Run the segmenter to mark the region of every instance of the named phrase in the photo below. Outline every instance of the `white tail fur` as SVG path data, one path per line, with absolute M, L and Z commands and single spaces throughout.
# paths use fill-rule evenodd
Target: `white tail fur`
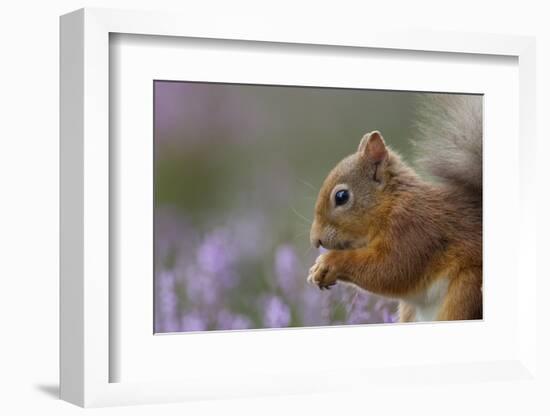
M 417 164 L 429 174 L 441 180 L 470 192 L 481 194 L 482 184 L 482 96 L 476 95 L 461 95 L 441 94 L 428 96 L 424 95 L 419 106 L 419 115 L 417 125 L 419 136 L 416 144 L 418 149 Z

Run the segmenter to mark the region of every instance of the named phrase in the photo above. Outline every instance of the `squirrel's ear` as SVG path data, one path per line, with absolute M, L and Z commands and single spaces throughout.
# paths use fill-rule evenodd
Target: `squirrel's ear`
M 365 156 L 370 161 L 374 163 L 379 163 L 383 161 L 387 156 L 388 152 L 383 138 L 379 131 L 373 131 L 363 136 L 358 148 L 358 153 Z

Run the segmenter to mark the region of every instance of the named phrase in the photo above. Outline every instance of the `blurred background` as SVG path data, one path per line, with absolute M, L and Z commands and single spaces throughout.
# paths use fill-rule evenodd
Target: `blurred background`
M 155 149 L 155 332 L 171 332 L 352 324 L 387 323 L 396 321 L 397 303 L 340 283 L 327 292 L 306 284 L 307 271 L 320 252 L 309 245 L 309 229 L 318 190 L 331 168 L 344 157 L 355 151 L 363 134 L 374 129 L 381 130 L 388 144 L 411 161 L 411 136 L 418 93 L 387 91 L 154 81 Z

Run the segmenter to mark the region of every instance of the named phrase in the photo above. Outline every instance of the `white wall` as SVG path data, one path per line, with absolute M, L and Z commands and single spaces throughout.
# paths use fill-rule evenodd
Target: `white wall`
M 173 9 L 196 14 L 207 26 L 209 13 L 225 14 L 228 19 L 245 14 L 254 18 L 280 21 L 282 26 L 287 19 L 303 22 L 305 31 L 310 24 L 323 24 L 332 29 L 347 25 L 363 26 L 368 32 L 369 22 L 379 20 L 407 26 L 430 26 L 434 29 L 536 35 L 538 39 L 538 98 L 539 164 L 543 166 L 544 154 L 550 152 L 548 141 L 550 130 L 545 120 L 550 114 L 550 45 L 549 14 L 544 7 L 547 2 L 526 0 L 513 2 L 468 0 L 442 1 L 365 1 L 353 3 L 339 0 L 325 7 L 322 2 L 244 1 L 215 2 L 211 1 L 170 1 L 90 0 L 86 2 L 61 0 L 39 1 L 4 1 L 0 9 L 1 50 L 0 76 L 0 181 L 2 193 L 0 223 L 0 276 L 2 285 L 0 304 L 3 341 L 0 348 L 0 413 L 5 414 L 21 414 L 39 410 L 44 414 L 72 414 L 81 410 L 53 398 L 57 394 L 58 340 L 58 72 L 58 16 L 83 6 L 146 9 Z M 384 406 L 387 412 L 408 409 L 411 399 L 417 404 L 425 402 L 424 410 L 437 411 L 433 398 L 423 398 L 413 393 L 385 404 L 366 393 L 364 398 L 350 397 L 342 393 L 324 397 L 302 397 L 172 405 L 98 410 L 100 414 L 147 414 L 152 411 L 162 414 L 213 414 L 218 413 L 253 414 L 262 410 L 262 414 L 296 413 L 303 411 L 313 414 L 372 412 L 376 406 Z M 538 414 L 532 402 L 519 400 L 507 386 L 502 386 L 502 400 L 473 407 L 473 402 L 483 398 L 460 387 L 460 396 L 444 411 L 448 414 L 463 414 L 470 409 L 477 409 L 474 414 L 504 412 Z M 549 212 L 548 198 L 541 198 L 540 213 Z M 549 231 L 548 220 L 542 220 L 538 229 Z M 549 175 L 540 168 L 540 175 L 546 175 L 539 185 L 545 185 Z M 539 293 L 549 293 L 548 284 L 538 288 Z

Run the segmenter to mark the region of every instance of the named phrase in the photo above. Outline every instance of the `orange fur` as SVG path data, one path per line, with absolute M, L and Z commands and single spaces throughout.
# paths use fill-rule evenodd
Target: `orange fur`
M 320 191 L 315 210 L 315 218 L 311 231 L 312 245 L 322 245 L 330 251 L 320 256 L 310 271 L 309 280 L 326 289 L 338 281 L 348 282 L 371 292 L 401 300 L 400 319 L 404 322 L 415 320 L 416 308 L 406 300 L 425 292 L 441 277 L 449 280 L 436 320 L 478 319 L 482 317 L 481 287 L 482 283 L 482 207 L 481 190 L 465 187 L 450 183 L 437 184 L 424 181 L 390 149 L 386 148 L 379 132 L 375 132 L 365 136 L 357 153 L 341 161 L 327 177 Z M 350 194 L 350 202 L 336 207 L 334 200 L 334 188 L 347 190 Z M 368 152 L 376 151 L 376 158 Z M 375 139 L 376 145 L 368 145 Z

